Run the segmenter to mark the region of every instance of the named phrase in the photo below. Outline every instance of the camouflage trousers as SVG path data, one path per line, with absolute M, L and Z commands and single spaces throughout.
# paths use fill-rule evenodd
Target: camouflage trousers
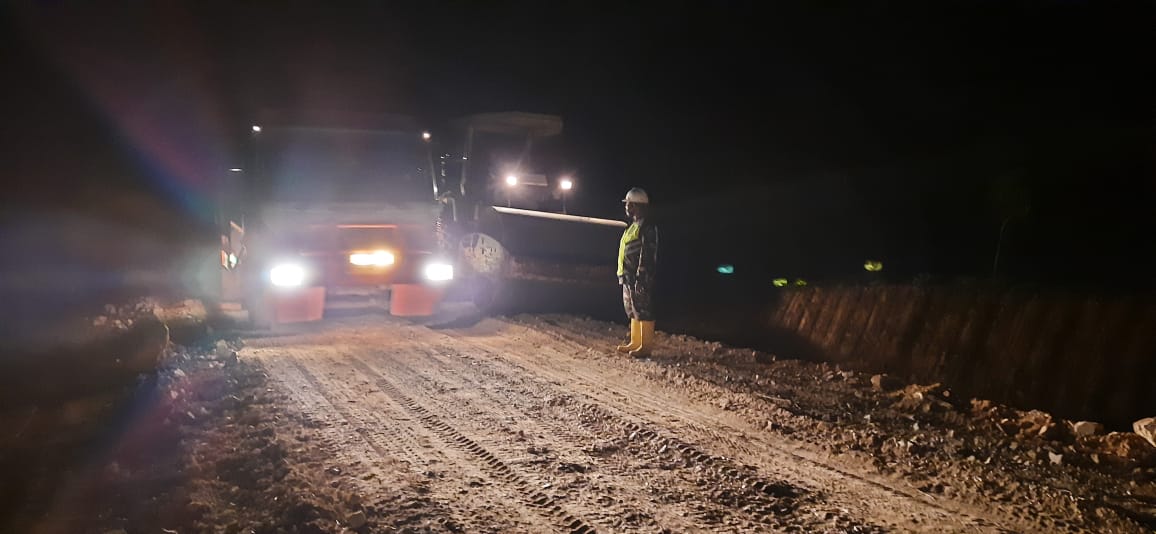
M 654 321 L 652 309 L 652 284 L 641 282 L 633 282 L 633 283 L 622 279 L 621 284 L 623 291 L 623 301 L 624 309 L 628 318 L 643 321 Z

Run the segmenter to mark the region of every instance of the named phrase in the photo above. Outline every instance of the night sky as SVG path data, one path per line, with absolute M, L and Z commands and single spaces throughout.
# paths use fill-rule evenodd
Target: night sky
M 853 2 L 838 8 L 815 2 L 741 2 L 616 4 L 551 2 L 193 2 L 140 9 L 83 8 L 78 1 L 9 3 L 4 16 L 3 139 L 6 225 L 20 224 L 29 213 L 72 212 L 178 236 L 204 224 L 213 180 L 239 160 L 247 127 L 260 108 L 324 108 L 413 114 L 434 125 L 473 112 L 515 110 L 560 114 L 566 119 L 566 156 L 581 180 L 572 205 L 578 212 L 616 216 L 624 189 L 635 184 L 649 189 L 664 225 L 671 259 L 735 262 L 751 273 L 837 279 L 867 258 L 882 259 L 898 280 L 917 274 L 989 277 L 999 227 L 1008 220 L 1002 274 L 1020 280 L 1067 285 L 1119 283 L 1151 285 L 1154 254 L 1153 39 L 1156 20 L 1151 2 Z

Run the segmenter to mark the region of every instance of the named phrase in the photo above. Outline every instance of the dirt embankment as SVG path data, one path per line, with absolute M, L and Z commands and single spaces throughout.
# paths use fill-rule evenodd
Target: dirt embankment
M 976 286 L 927 286 L 897 285 L 793 288 L 760 293 L 756 296 L 728 295 L 728 301 L 683 311 L 665 323 L 674 330 L 761 348 L 874 373 L 884 372 L 926 383 L 941 382 L 966 395 L 987 398 L 1025 409 L 1036 408 L 1071 418 L 1099 421 L 1116 430 L 1131 429 L 1133 421 L 1155 415 L 1156 389 L 1150 379 L 1156 371 L 1156 335 L 1156 301 L 1151 295 L 1107 296 L 1075 293 L 1037 292 Z

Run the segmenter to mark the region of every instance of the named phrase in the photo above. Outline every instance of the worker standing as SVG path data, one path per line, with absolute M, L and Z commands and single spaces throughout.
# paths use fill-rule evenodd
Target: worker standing
M 624 309 L 631 323 L 629 343 L 617 346 L 617 350 L 638 357 L 648 356 L 652 348 L 655 324 L 652 309 L 652 298 L 655 281 L 658 241 L 657 228 L 648 217 L 650 205 L 647 193 L 639 188 L 632 188 L 624 198 L 625 211 L 631 222 L 622 236 L 619 250 L 617 275 L 623 290 Z

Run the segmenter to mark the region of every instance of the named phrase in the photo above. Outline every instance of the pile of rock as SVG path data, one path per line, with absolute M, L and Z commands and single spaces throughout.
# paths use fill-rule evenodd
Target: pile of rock
M 61 316 L 37 322 L 23 329 L 20 335 L 6 341 L 6 352 L 9 356 L 0 365 L 0 375 L 9 379 L 0 390 L 0 401 L 18 404 L 36 404 L 105 393 L 135 384 L 141 375 L 151 375 L 159 366 L 170 343 L 170 324 L 194 322 L 204 323 L 206 313 L 198 300 L 163 302 L 148 297 L 117 304 L 105 305 L 94 313 L 77 312 L 69 316 Z
M 872 388 L 894 400 L 892 408 L 905 414 L 945 414 L 950 418 L 962 417 L 993 422 L 1019 449 L 1046 449 L 1052 463 L 1058 464 L 1077 458 L 1086 459 L 1087 463 L 1099 464 L 1103 461 L 1125 468 L 1156 467 L 1156 416 L 1134 422 L 1133 432 L 1116 432 L 1106 433 L 1104 425 L 1091 421 L 1069 421 L 1054 418 L 1051 414 L 1038 410 L 1020 411 L 982 399 L 970 399 L 970 406 L 957 404 L 961 401 L 953 397 L 951 391 L 941 384 L 904 384 L 896 378 L 881 374 L 871 377 Z
M 1136 434 L 1142 437 L 1155 447 L 1156 447 L 1156 417 L 1150 417 L 1134 422 L 1133 429 Z

